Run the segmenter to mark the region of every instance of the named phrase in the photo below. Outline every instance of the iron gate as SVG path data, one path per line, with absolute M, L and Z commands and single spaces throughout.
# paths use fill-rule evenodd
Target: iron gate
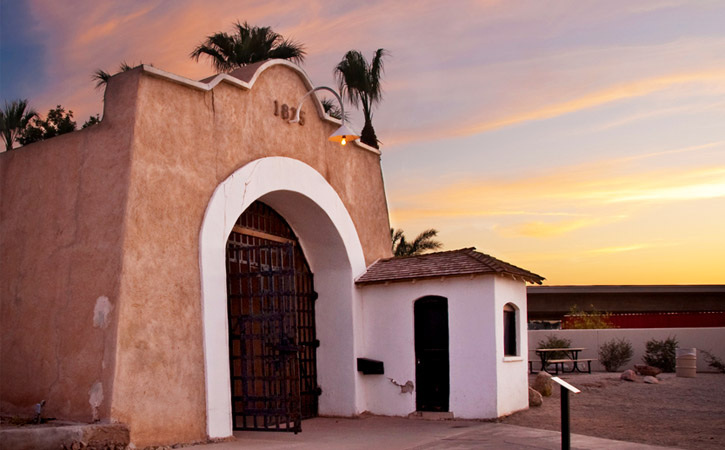
M 301 419 L 317 416 L 319 390 L 316 377 L 316 349 L 319 345 L 315 333 L 315 302 L 317 295 L 313 289 L 313 278 L 301 251 L 295 242 L 280 243 L 257 239 L 244 239 L 234 232 L 227 245 L 228 312 L 229 317 L 233 426 L 236 430 L 301 431 Z M 242 244 L 242 241 L 265 242 L 257 245 Z

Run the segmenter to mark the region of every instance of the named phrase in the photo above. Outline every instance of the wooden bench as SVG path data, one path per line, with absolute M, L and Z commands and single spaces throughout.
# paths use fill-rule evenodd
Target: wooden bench
M 575 372 L 584 373 L 584 371 L 579 367 L 579 363 L 587 362 L 587 373 L 591 374 L 591 362 L 597 359 L 585 359 L 579 358 L 577 359 L 557 359 L 546 361 L 550 364 L 553 364 L 555 369 L 555 374 L 558 375 L 560 368 L 562 373 L 571 373 Z M 568 363 L 572 363 L 572 369 L 567 372 L 563 366 Z

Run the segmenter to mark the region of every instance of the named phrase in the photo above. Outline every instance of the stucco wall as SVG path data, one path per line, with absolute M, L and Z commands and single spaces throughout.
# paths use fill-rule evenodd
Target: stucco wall
M 113 76 L 107 87 L 105 117 L 100 125 L 0 156 L 2 196 L 2 341 L 2 402 L 9 407 L 31 406 L 42 398 L 49 398 L 48 412 L 56 417 L 90 420 L 89 391 L 100 380 L 104 395 L 97 414 L 103 419 L 128 423 L 135 445 L 151 445 L 200 440 L 206 438 L 203 347 L 200 292 L 199 234 L 204 212 L 216 187 L 230 174 L 254 160 L 270 156 L 284 156 L 300 160 L 320 173 L 339 195 L 356 228 L 367 264 L 390 255 L 390 236 L 379 154 L 356 145 L 342 147 L 326 140 L 338 126 L 319 117 L 310 98 L 305 104 L 306 125 L 289 124 L 273 114 L 273 100 L 294 106 L 311 86 L 304 74 L 287 63 L 271 64 L 264 70 L 249 89 L 223 81 L 212 88 L 144 67 Z M 95 302 L 101 297 L 109 298 L 110 311 L 104 328 L 93 327 Z
M 497 277 L 495 285 L 495 311 L 497 324 L 496 333 L 497 389 L 498 400 L 497 405 L 497 412 L 499 416 L 510 414 L 516 411 L 528 408 L 528 369 L 526 356 L 528 352 L 526 286 L 523 282 L 503 277 Z M 504 356 L 503 309 L 508 302 L 516 307 L 517 337 L 518 356 Z
M 384 361 L 385 375 L 362 375 L 366 398 L 365 408 L 376 414 L 395 415 L 406 415 L 416 410 L 415 393 L 401 393 L 401 389 L 390 380 L 402 385 L 411 380 L 415 384 L 414 301 L 429 294 L 448 298 L 449 324 L 450 395 L 450 410 L 458 418 L 492 418 L 528 406 L 528 396 L 522 405 L 521 396 L 527 394 L 526 362 L 524 357 L 514 361 L 503 362 L 503 305 L 510 301 L 522 307 L 525 315 L 525 287 L 523 283 L 489 275 L 473 277 L 453 277 L 442 279 L 361 286 L 364 317 L 365 354 L 361 356 Z
M 597 359 L 599 346 L 612 339 L 626 339 L 632 344 L 634 355 L 628 364 L 620 369 L 630 368 L 635 364 L 644 364 L 642 359 L 646 351 L 646 342 L 652 339 L 664 340 L 670 337 L 675 337 L 682 348 L 695 348 L 709 351 L 721 359 L 725 359 L 725 328 L 672 328 L 664 329 L 653 328 L 649 329 L 613 329 L 591 330 L 532 330 L 528 332 L 529 358 L 534 361 L 540 361 L 533 350 L 538 347 L 537 343 L 545 339 L 550 335 L 560 336 L 570 339 L 573 347 L 582 347 L 587 348 L 581 354 L 582 358 Z M 704 357 L 698 351 L 697 362 L 697 372 L 710 372 L 714 371 L 705 361 Z M 605 371 L 604 367 L 597 361 L 592 363 L 592 370 Z
M 83 421 L 108 419 L 113 388 L 116 332 L 130 153 L 138 78 L 127 77 L 114 83 L 106 93 L 106 109 L 103 122 L 90 128 L 0 154 L 0 410 L 8 414 L 32 415 L 34 403 L 46 400 L 44 416 Z

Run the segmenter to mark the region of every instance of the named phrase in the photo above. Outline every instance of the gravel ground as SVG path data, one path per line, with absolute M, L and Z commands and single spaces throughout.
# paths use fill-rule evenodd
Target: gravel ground
M 689 449 L 725 449 L 725 374 L 707 373 L 698 373 L 695 378 L 679 378 L 672 374 L 658 374 L 659 384 L 619 381 L 619 373 L 593 373 L 559 376 L 583 391 L 579 394 L 570 396 L 571 433 L 618 440 Z M 560 388 L 556 385 L 552 397 L 544 397 L 544 404 L 503 418 L 500 422 L 515 425 L 559 431 L 561 420 Z M 536 376 L 530 376 L 531 383 Z

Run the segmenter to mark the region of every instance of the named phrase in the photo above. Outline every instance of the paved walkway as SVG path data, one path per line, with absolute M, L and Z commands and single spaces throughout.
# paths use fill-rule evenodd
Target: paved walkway
M 190 447 L 199 450 L 280 449 L 308 449 L 312 450 L 353 449 L 395 450 L 402 449 L 561 449 L 561 434 L 556 432 L 496 423 L 456 420 L 432 421 L 390 417 L 366 416 L 358 419 L 332 418 L 316 418 L 303 421 L 303 432 L 298 434 L 269 432 L 235 432 L 236 441 Z M 640 450 L 665 448 L 655 446 L 603 439 L 580 435 L 571 435 L 571 449 L 611 449 Z

